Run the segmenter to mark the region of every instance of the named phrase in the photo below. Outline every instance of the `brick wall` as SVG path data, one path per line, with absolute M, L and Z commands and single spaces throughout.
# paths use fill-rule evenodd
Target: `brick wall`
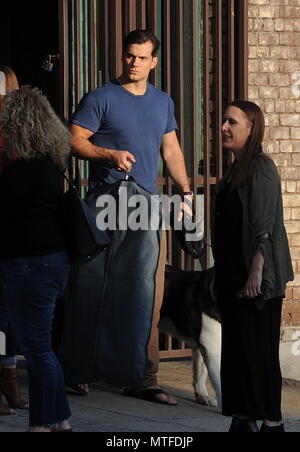
M 300 326 L 300 0 L 249 0 L 249 43 L 250 47 L 249 64 L 249 98 L 258 104 L 265 113 L 267 127 L 265 139 L 265 149 L 271 156 L 277 165 L 282 179 L 285 219 L 289 239 L 295 274 L 295 281 L 288 287 L 283 319 L 283 327 Z

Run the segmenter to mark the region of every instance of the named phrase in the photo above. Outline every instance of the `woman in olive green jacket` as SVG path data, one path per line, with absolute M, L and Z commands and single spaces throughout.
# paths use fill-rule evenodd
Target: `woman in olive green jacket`
M 281 410 L 281 392 L 282 380 L 279 359 L 279 348 L 282 305 L 287 282 L 293 280 L 293 273 L 286 232 L 284 228 L 281 183 L 275 164 L 262 150 L 265 125 L 263 113 L 256 104 L 246 101 L 236 101 L 230 104 L 225 114 L 222 129 L 223 147 L 234 154 L 234 162 L 218 186 L 213 221 L 212 233 L 216 272 L 216 287 L 221 308 L 223 336 L 222 345 L 222 368 L 221 372 L 224 415 L 233 417 L 230 432 L 259 432 L 256 420 L 264 421 L 260 431 L 267 432 L 284 432 Z

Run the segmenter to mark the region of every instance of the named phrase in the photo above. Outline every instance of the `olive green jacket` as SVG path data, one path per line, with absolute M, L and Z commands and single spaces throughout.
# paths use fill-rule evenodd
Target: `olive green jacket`
M 243 250 L 246 268 L 248 272 L 250 272 L 252 260 L 257 251 L 260 249 L 264 257 L 264 261 L 262 289 L 263 297 L 266 300 L 276 297 L 284 296 L 287 282 L 292 281 L 294 277 L 287 236 L 284 224 L 283 213 L 282 192 L 280 178 L 274 162 L 263 153 L 261 155 L 253 159 L 250 166 L 246 183 L 238 189 L 239 196 L 243 207 Z M 215 210 L 212 213 L 212 240 L 213 236 Z M 225 183 L 229 179 L 226 174 L 220 184 Z

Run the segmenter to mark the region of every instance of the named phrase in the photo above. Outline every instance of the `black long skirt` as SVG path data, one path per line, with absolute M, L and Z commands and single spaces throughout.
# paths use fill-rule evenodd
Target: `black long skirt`
M 279 357 L 280 330 L 283 297 L 275 298 L 266 302 L 262 310 L 258 309 L 253 301 L 245 299 L 237 300 L 232 297 L 227 296 L 221 298 L 222 322 L 222 356 L 221 375 L 223 406 L 223 415 L 232 416 L 238 414 L 246 415 L 253 419 L 259 420 L 282 421 L 281 405 L 282 379 Z

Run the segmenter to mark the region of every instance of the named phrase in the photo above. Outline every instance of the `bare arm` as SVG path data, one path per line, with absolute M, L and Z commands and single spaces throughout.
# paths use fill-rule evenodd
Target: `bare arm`
M 180 147 L 177 136 L 176 131 L 164 135 L 161 150 L 161 154 L 164 161 L 167 167 L 169 173 L 171 177 L 178 187 L 181 193 L 190 192 L 190 186 L 188 180 L 184 158 L 183 154 Z M 185 212 L 191 219 L 193 216 L 193 196 L 185 196 L 184 201 L 181 205 L 181 211 L 178 216 L 177 221 L 181 222 Z
M 130 153 L 126 151 L 118 150 L 113 150 L 93 145 L 88 139 L 94 134 L 94 132 L 76 125 L 72 125 L 70 130 L 72 135 L 72 148 L 75 155 L 84 160 L 107 160 L 111 161 L 115 168 L 119 171 L 130 171 L 135 160 L 134 156 Z
M 190 186 L 188 180 L 184 158 L 177 138 L 176 131 L 174 131 L 168 134 L 165 134 L 162 143 L 161 154 L 163 159 L 166 164 L 169 173 L 171 177 L 181 191 L 182 192 L 190 192 Z

